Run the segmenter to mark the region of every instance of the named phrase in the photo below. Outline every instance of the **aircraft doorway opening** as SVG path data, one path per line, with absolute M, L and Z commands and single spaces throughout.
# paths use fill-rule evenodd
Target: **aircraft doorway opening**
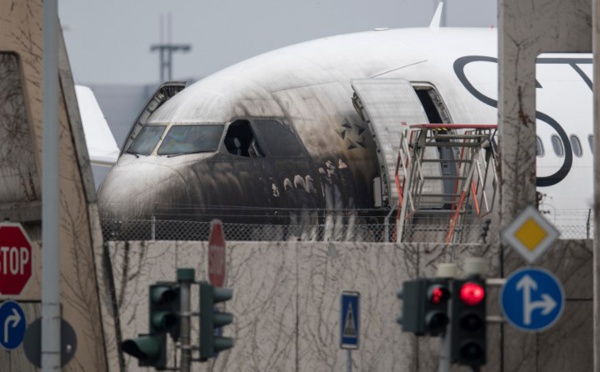
M 258 143 L 248 120 L 237 120 L 229 126 L 224 142 L 226 148 L 229 153 L 237 156 L 253 158 L 260 158 L 264 157 L 264 154 Z
M 414 89 L 424 109 L 430 124 L 451 124 L 452 120 L 448 111 L 439 93 L 435 90 L 433 86 L 428 85 L 415 85 Z M 444 194 L 450 195 L 455 193 L 456 181 L 458 175 L 458 171 L 456 167 L 455 159 L 457 154 L 454 153 L 455 149 L 448 147 L 438 147 L 439 156 L 441 161 L 440 166 L 441 176 L 445 178 L 442 181 L 442 187 Z M 452 197 L 448 197 L 444 199 L 443 209 L 452 209 Z M 450 134 L 450 129 L 441 129 L 437 131 L 439 135 L 445 135 Z M 447 142 L 447 139 L 439 139 L 438 142 Z
M 425 111 L 429 121 L 432 124 L 452 123 L 450 115 L 439 93 L 430 85 L 415 85 L 414 88 L 417 95 Z

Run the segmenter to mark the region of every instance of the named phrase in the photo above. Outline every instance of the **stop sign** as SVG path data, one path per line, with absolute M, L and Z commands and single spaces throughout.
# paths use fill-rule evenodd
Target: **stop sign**
M 5 295 L 20 295 L 26 285 L 31 278 L 32 268 L 32 245 L 26 233 L 20 224 L 4 222 L 0 224 L 0 294 Z
M 209 252 L 208 263 L 209 279 L 211 284 L 217 287 L 223 287 L 225 280 L 226 268 L 225 241 L 222 222 L 216 219 L 211 221 L 211 227 L 209 241 Z

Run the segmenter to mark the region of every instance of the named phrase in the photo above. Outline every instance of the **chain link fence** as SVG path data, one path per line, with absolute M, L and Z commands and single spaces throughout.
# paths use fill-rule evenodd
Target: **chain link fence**
M 227 223 L 223 224 L 226 239 L 236 241 L 348 241 L 371 242 L 393 242 L 397 240 L 395 220 L 390 218 L 388 223 L 358 223 L 336 218 L 327 219 L 317 224 L 289 224 Z M 102 219 L 101 223 L 105 240 L 183 240 L 204 241 L 208 240 L 210 231 L 210 222 L 175 220 L 128 220 Z M 500 239 L 500 231 L 496 224 L 482 220 L 471 220 L 455 228 L 451 241 L 457 243 L 497 243 Z M 420 222 L 404 225 L 402 241 L 436 243 L 446 242 L 450 224 Z M 579 239 L 590 237 L 592 232 L 585 226 L 561 226 L 561 239 Z
M 357 216 L 347 212 L 336 214 L 314 211 L 302 210 L 297 213 L 268 220 L 255 216 L 249 219 L 252 223 L 228 223 L 227 219 L 232 216 L 213 216 L 226 222 L 223 226 L 226 239 L 234 241 L 349 241 L 372 242 L 395 242 L 397 238 L 396 220 L 394 216 Z M 177 219 L 154 218 L 147 220 L 125 220 L 105 217 L 100 219 L 105 240 L 127 241 L 132 240 L 183 240 L 204 241 L 208 240 L 210 231 L 210 217 L 200 221 L 191 218 Z M 467 216 L 456 227 L 449 241 L 456 243 L 499 243 L 501 229 L 497 222 L 490 219 L 480 219 L 474 216 Z M 449 216 L 444 217 L 431 217 L 414 219 L 402 227 L 403 235 L 401 241 L 433 243 L 442 243 L 448 240 Z M 561 231 L 560 239 L 593 239 L 593 217 L 591 213 L 580 211 L 576 212 L 563 213 L 560 218 L 556 213 L 545 217 Z M 561 224 L 560 221 L 573 221 L 573 224 Z

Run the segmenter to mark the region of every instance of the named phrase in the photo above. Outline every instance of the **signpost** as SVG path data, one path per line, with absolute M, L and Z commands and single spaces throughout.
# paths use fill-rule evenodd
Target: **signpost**
M 506 320 L 515 327 L 523 331 L 535 332 L 545 330 L 557 322 L 563 312 L 565 299 L 564 290 L 559 280 L 550 272 L 544 269 L 533 267 L 519 269 L 512 273 L 506 280 L 500 294 L 500 306 Z M 552 224 L 545 219 L 535 207 L 529 205 L 501 233 L 503 239 L 513 248 L 530 264 L 534 263 L 557 239 L 560 233 Z
M 211 225 L 209 241 L 208 264 L 209 280 L 211 284 L 217 287 L 223 287 L 225 282 L 226 272 L 226 261 L 225 240 L 222 222 L 217 219 L 211 220 Z
M 26 320 L 25 315 L 19 304 L 13 301 L 7 301 L 0 305 L 0 343 L 5 349 L 12 350 L 20 346 L 24 339 L 26 328 Z
M 350 372 L 352 370 L 351 349 L 359 349 L 360 321 L 360 296 L 359 292 L 353 291 L 343 291 L 341 297 L 340 328 L 340 348 L 347 349 L 347 371 Z
M 20 295 L 30 279 L 32 274 L 32 245 L 26 233 L 20 224 L 16 223 L 4 222 L 0 224 L 0 294 L 7 296 L 16 296 Z
M 547 329 L 556 323 L 563 313 L 565 297 L 563 287 L 557 278 L 549 271 L 539 268 L 530 267 L 520 269 L 512 273 L 507 279 L 500 292 L 500 305 L 506 320 L 515 327 L 524 331 L 535 332 Z

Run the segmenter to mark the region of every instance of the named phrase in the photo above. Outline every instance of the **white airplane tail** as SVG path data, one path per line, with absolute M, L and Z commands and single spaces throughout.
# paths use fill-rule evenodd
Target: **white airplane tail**
M 112 133 L 98 103 L 94 94 L 90 88 L 85 86 L 77 85 L 75 87 L 86 141 L 90 158 L 92 165 L 104 166 L 109 167 L 116 163 L 119 155 L 119 149 Z

